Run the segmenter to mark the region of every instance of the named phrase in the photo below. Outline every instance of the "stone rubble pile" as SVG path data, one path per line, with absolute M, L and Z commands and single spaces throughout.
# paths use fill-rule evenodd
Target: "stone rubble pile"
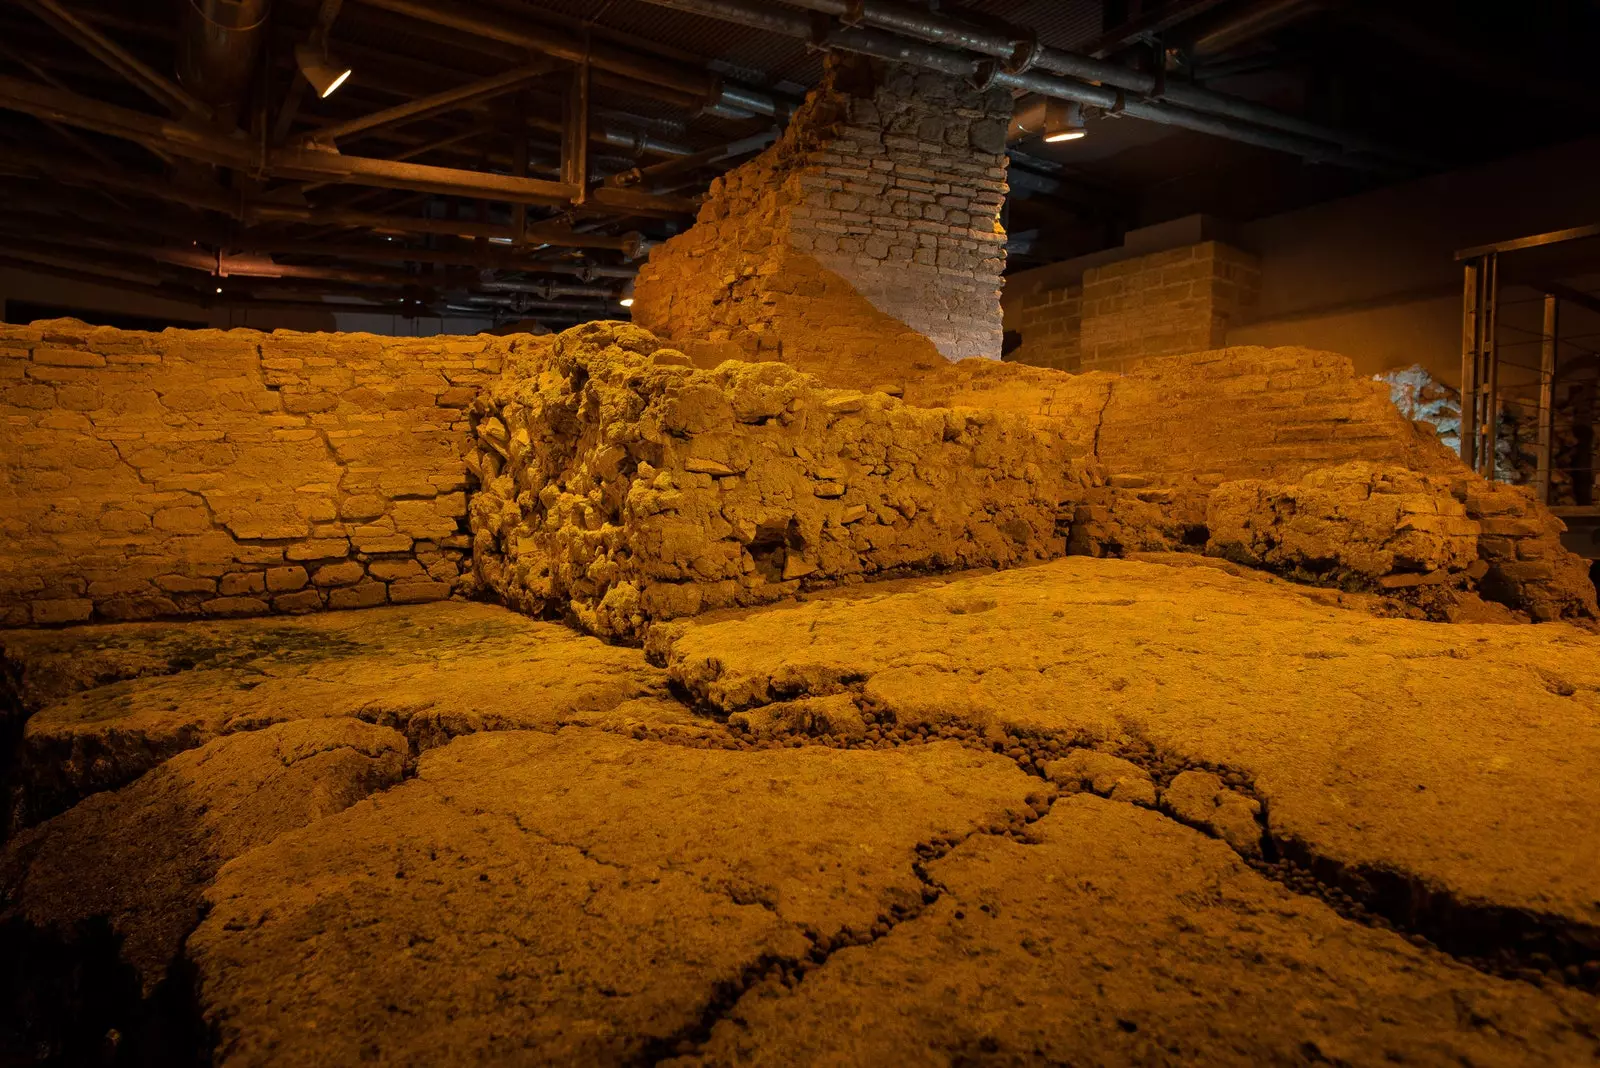
M 1597 616 L 1595 596 L 1584 562 L 1560 546 L 1561 522 L 1538 505 L 1526 489 L 1490 483 L 1464 473 L 1451 477 L 1417 472 L 1396 466 L 1355 462 L 1311 472 L 1297 481 L 1243 480 L 1224 484 L 1211 494 L 1207 516 L 1207 553 L 1318 585 L 1388 592 L 1438 618 L 1455 618 L 1459 592 L 1470 591 L 1541 620 Z

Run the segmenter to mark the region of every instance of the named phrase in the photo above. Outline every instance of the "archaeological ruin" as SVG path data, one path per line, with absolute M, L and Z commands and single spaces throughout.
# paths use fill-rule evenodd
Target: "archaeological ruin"
M 187 0 L 172 11 L 114 0 L 24 0 L 0 12 L 0 494 L 0 1066 L 925 1066 L 1584 1065 L 1600 1063 L 1600 185 L 1600 113 L 1578 76 L 1600 17 L 1578 0 L 1520 13 L 1251 0 L 780 0 Z

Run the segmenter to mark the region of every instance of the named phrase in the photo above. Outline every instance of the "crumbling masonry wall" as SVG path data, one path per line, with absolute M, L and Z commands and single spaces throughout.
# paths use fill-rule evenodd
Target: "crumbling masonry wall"
M 466 531 L 465 408 L 516 342 L 494 337 L 404 339 L 357 335 L 200 331 L 130 332 L 66 320 L 0 328 L 0 488 L 0 623 L 14 625 L 186 615 L 224 616 L 354 607 L 445 598 L 455 589 L 470 546 Z
M 650 621 L 781 598 L 815 582 L 848 581 L 912 571 L 1015 565 L 1062 555 L 1073 504 L 1091 497 L 1102 483 L 1067 433 L 1017 413 L 970 409 L 920 409 L 882 393 L 826 388 L 784 364 L 732 362 L 704 371 L 644 330 L 621 323 L 593 323 L 562 333 L 546 357 L 516 361 L 473 408 L 479 449 L 469 460 L 482 482 L 471 503 L 476 566 L 484 583 L 515 607 L 537 614 L 571 613 L 586 630 L 607 636 L 639 638 Z
M 776 145 L 714 182 L 694 227 L 655 249 L 637 279 L 633 321 L 673 342 L 704 367 L 728 358 L 778 360 L 821 375 L 831 384 L 861 388 L 903 380 L 947 360 L 975 357 L 999 359 L 1001 346 L 1000 293 L 1005 237 L 997 219 L 1007 188 L 1005 139 L 1013 102 L 1005 91 L 980 92 L 956 79 L 865 59 L 833 56 L 823 76 Z
M 1228 350 L 1163 361 L 1129 375 L 1070 375 L 985 361 L 951 363 L 898 398 L 882 391 L 830 388 L 784 364 L 730 361 L 706 370 L 639 327 L 597 322 L 563 333 L 550 349 L 521 353 L 472 408 L 477 448 L 468 461 L 483 487 L 471 497 L 474 558 L 480 581 L 513 607 L 540 615 L 567 615 L 595 634 L 637 640 L 656 621 L 781 598 L 810 588 L 918 572 L 1020 564 L 1066 554 L 1112 555 L 1137 551 L 1210 551 L 1306 581 L 1383 594 L 1449 584 L 1449 598 L 1401 598 L 1434 619 L 1483 605 L 1478 593 L 1539 619 L 1595 615 L 1593 595 L 1570 586 L 1573 562 L 1555 539 L 1560 523 L 1518 491 L 1478 480 L 1389 404 L 1382 384 L 1355 378 L 1342 357 L 1299 350 Z

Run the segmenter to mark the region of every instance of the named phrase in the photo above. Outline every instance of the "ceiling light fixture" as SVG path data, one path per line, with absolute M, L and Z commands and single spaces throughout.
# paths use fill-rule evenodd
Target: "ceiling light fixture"
M 1084 138 L 1087 132 L 1083 116 L 1082 105 L 1078 102 L 1061 100 L 1053 98 L 1047 101 L 1043 127 L 1045 143 L 1060 143 Z
M 341 86 L 351 75 L 351 69 L 333 59 L 325 48 L 320 48 L 308 43 L 303 43 L 295 47 L 295 60 L 302 74 L 322 98 L 327 98 Z

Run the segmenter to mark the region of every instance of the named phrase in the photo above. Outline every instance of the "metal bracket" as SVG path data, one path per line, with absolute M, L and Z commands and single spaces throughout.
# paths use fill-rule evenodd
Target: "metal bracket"
M 1001 65 L 1005 73 L 1015 75 L 1023 74 L 1033 67 L 1042 55 L 1045 47 L 1038 37 L 1037 33 L 1030 30 L 1026 36 L 1020 37 L 1013 43 L 1012 53 Z
M 978 91 L 987 91 L 991 86 L 995 78 L 1001 71 L 1001 65 L 997 59 L 984 59 L 976 61 L 972 75 L 969 80 L 971 85 Z

